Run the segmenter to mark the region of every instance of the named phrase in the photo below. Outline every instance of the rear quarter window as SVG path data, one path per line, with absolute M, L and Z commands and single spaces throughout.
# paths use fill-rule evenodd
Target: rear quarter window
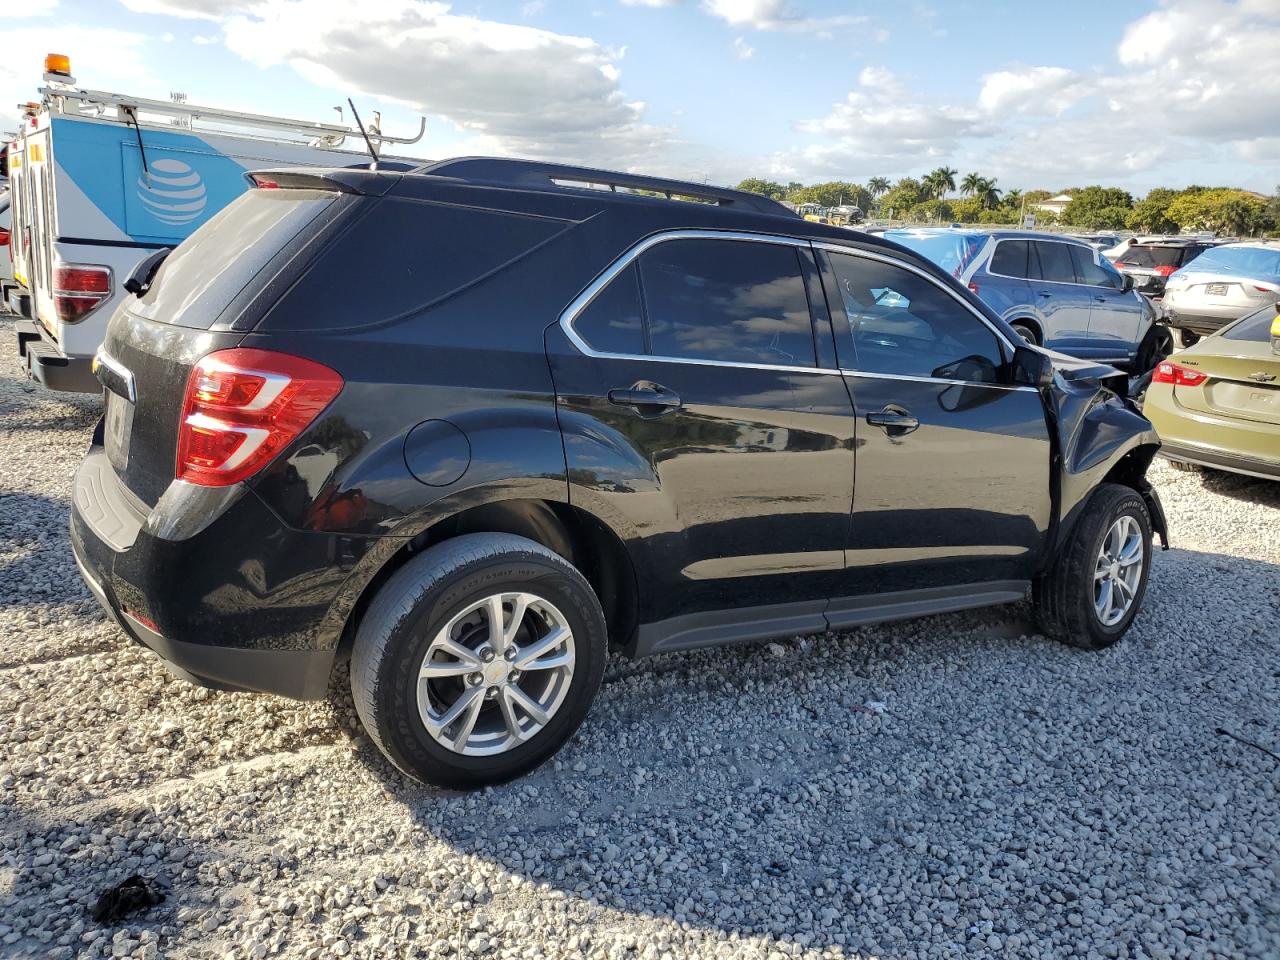
M 530 251 L 565 228 L 565 221 L 466 207 L 395 198 L 368 199 L 369 210 L 329 242 L 302 276 L 265 317 L 259 330 L 306 330 L 352 328 L 389 321 L 427 307 L 462 290 Z
M 212 217 L 164 259 L 145 295 L 129 302 L 129 310 L 139 317 L 175 325 L 208 329 L 225 308 L 281 249 L 308 225 L 339 195 L 331 191 L 254 189 L 248 191 Z

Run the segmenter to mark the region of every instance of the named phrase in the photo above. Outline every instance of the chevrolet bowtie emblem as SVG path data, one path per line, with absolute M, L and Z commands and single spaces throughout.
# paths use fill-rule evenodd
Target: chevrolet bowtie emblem
M 1262 372 L 1258 372 L 1249 375 L 1249 378 L 1260 383 L 1265 383 L 1273 381 L 1277 379 L 1276 375 Z

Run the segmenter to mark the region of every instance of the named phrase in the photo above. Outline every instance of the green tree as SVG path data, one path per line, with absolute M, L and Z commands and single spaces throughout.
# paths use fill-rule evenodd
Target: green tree
M 873 197 L 877 198 L 889 191 L 891 185 L 889 180 L 884 177 L 877 176 L 871 178 L 868 182 L 868 188 Z
M 1027 191 L 1023 194 L 1023 198 L 1029 208 L 1050 198 L 1056 194 L 1047 190 L 1038 189 Z
M 780 199 L 786 196 L 787 188 L 780 183 L 760 178 L 747 178 L 738 183 L 736 189 L 761 195 L 775 199 Z
M 966 174 L 960 184 L 960 190 L 963 195 L 970 196 L 976 193 L 984 178 L 978 172 L 971 172 Z
M 956 190 L 955 176 L 958 171 L 953 168 L 943 166 L 935 169 L 925 176 L 923 180 L 923 185 L 926 191 L 931 197 L 940 199 L 945 196 L 947 192 Z
M 971 195 L 979 201 L 983 209 L 990 209 L 995 207 L 1000 203 L 1001 192 L 996 186 L 997 180 L 993 178 L 980 177 L 972 184 Z
M 952 214 L 952 220 L 963 223 L 974 223 L 978 222 L 983 209 L 981 201 L 975 197 L 970 196 L 951 202 Z
M 880 208 L 884 211 L 893 210 L 895 216 L 901 218 L 906 216 L 911 209 L 928 198 L 921 182 L 913 178 L 903 178 L 889 191 L 880 199 Z
M 1178 231 L 1179 225 L 1167 216 L 1169 205 L 1180 195 L 1178 191 L 1166 188 L 1152 188 L 1143 199 L 1135 203 L 1125 220 L 1124 226 L 1137 232 L 1160 233 L 1173 233 Z
M 1088 229 L 1114 229 L 1123 227 L 1133 204 L 1132 197 L 1127 191 L 1094 185 L 1070 191 L 1073 200 L 1063 209 L 1061 223 Z
M 812 203 L 825 207 L 837 206 L 842 204 L 863 206 L 868 195 L 866 188 L 859 184 L 843 181 L 830 181 L 830 182 L 814 184 L 788 194 L 787 199 L 797 204 Z
M 941 198 L 932 198 L 917 204 L 910 209 L 904 218 L 916 222 L 930 223 L 935 222 L 949 222 L 953 219 L 951 202 Z
M 1207 230 L 1227 234 L 1255 234 L 1275 225 L 1267 213 L 1267 198 L 1241 190 L 1226 188 L 1215 188 L 1182 193 L 1168 205 L 1166 216 L 1185 230 Z

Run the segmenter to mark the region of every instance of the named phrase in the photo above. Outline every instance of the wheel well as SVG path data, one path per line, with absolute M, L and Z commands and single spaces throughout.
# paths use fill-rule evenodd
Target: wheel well
M 539 500 L 515 500 L 479 505 L 440 521 L 412 539 L 385 563 L 363 590 L 346 621 L 339 646 L 340 653 L 349 652 L 363 614 L 384 583 L 413 556 L 430 547 L 457 536 L 472 533 L 507 533 L 532 539 L 567 559 L 587 578 L 601 603 L 612 645 L 626 646 L 638 624 L 637 582 L 632 561 L 620 539 L 598 519 L 571 505 Z
M 1028 317 L 1016 317 L 1006 321 L 1011 325 L 1019 325 L 1024 326 L 1031 330 L 1035 336 L 1037 345 L 1043 344 L 1043 333 L 1039 324 L 1035 319 Z
M 1159 444 L 1143 444 L 1129 451 L 1114 464 L 1102 481 L 1124 485 L 1141 492 L 1145 485 L 1145 474 L 1159 448 Z

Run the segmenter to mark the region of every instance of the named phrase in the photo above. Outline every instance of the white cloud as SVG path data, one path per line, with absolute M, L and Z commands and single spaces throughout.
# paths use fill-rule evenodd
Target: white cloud
M 527 19 L 540 15 L 546 11 L 546 3 L 542 0 L 529 0 L 521 6 L 521 17 Z
M 232 12 L 248 6 L 250 0 L 119 0 L 125 7 L 137 13 L 166 15 L 190 19 L 218 20 Z
M 644 122 L 644 104 L 627 99 L 620 86 L 620 53 L 586 37 L 569 36 L 525 25 L 506 24 L 451 13 L 447 4 L 394 0 L 380 0 L 375 6 L 361 0 L 327 0 L 322 16 L 313 5 L 280 0 L 259 0 L 245 13 L 234 15 L 223 23 L 228 48 L 262 67 L 286 63 L 313 82 L 345 91 L 355 91 L 440 116 L 500 152 L 558 159 L 632 165 L 655 157 L 667 143 L 667 133 Z
M 810 17 L 795 9 L 788 0 L 703 0 L 702 6 L 704 11 L 727 22 L 730 26 L 749 29 L 823 33 L 842 26 L 866 23 L 868 18 L 854 15 L 840 15 L 828 17 Z
M 748 44 L 744 38 L 740 36 L 734 39 L 733 46 L 734 56 L 740 60 L 748 60 L 755 56 L 756 50 Z
M 54 12 L 59 4 L 59 0 L 24 0 L 19 4 L 6 11 L 5 17 L 12 19 L 21 18 L 34 18 L 48 15 Z
M 675 6 L 683 2 L 683 0 L 622 0 L 623 4 L 629 6 L 641 6 L 654 8 L 669 7 Z
M 984 76 L 978 99 L 979 106 L 989 114 L 1011 112 L 1058 116 L 1090 92 L 1089 84 L 1074 72 L 1060 67 L 1040 66 L 1036 67 L 998 71 Z

